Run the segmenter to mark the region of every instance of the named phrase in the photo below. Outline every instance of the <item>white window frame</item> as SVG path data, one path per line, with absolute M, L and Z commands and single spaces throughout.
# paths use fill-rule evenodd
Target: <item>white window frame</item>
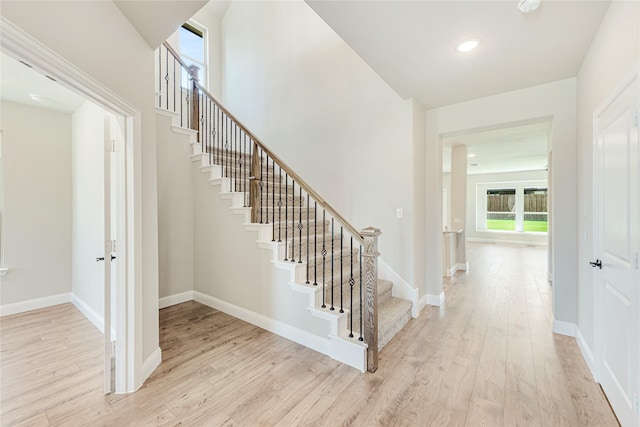
M 524 231 L 524 190 L 527 188 L 548 188 L 548 180 L 536 180 L 534 181 L 516 181 L 480 183 L 476 184 L 476 232 L 482 232 L 508 234 L 523 234 L 544 235 L 549 232 L 544 232 Z M 516 198 L 515 203 L 516 225 L 515 231 L 507 230 L 488 230 L 486 225 L 487 209 L 487 191 L 498 189 L 515 189 Z
M 203 46 L 204 51 L 203 54 L 204 64 L 203 64 L 204 69 L 199 70 L 198 75 L 199 81 L 201 85 L 208 89 L 209 89 L 209 50 L 208 29 L 203 25 L 194 20 L 190 19 L 184 24 L 180 26 L 182 28 L 185 24 L 190 26 L 199 31 L 202 32 Z M 200 64 L 200 62 L 184 54 L 180 49 L 180 45 L 177 46 L 178 51 L 183 58 L 193 63 Z

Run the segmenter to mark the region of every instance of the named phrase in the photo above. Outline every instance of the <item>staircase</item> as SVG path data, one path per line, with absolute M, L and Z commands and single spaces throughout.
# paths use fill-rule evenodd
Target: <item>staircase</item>
M 306 294 L 309 314 L 330 323 L 328 340 L 332 343 L 329 355 L 359 369 L 373 371 L 377 368 L 377 354 L 412 317 L 412 302 L 393 296 L 393 285 L 391 281 L 377 278 L 377 236 L 381 233 L 373 228 L 358 231 L 307 185 L 304 181 L 242 125 L 197 83 L 197 73 L 187 67 L 166 42 L 157 52 L 159 100 L 158 109 L 172 117 L 173 130 L 191 137 L 191 158 L 210 184 L 218 189 L 219 196 L 230 201 L 233 214 L 242 216 L 245 229 L 257 233 L 259 247 L 273 252 L 273 268 L 290 271 L 290 291 Z M 179 82 L 183 81 L 182 73 L 187 73 L 194 84 L 189 89 L 181 88 Z

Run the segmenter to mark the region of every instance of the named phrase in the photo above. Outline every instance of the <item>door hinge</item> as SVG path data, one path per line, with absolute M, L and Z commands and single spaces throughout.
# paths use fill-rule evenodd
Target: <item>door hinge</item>
M 109 152 L 112 153 L 116 152 L 116 140 L 114 139 L 110 139 L 112 140 L 105 140 L 105 152 Z
M 116 252 L 116 241 L 114 240 L 110 240 L 105 242 L 105 252 Z

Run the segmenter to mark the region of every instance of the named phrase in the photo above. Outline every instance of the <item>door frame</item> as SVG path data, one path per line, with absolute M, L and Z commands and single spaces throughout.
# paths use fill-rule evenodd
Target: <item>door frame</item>
M 115 332 L 117 339 L 115 346 L 116 379 L 115 393 L 126 393 L 136 391 L 143 376 L 142 355 L 142 304 L 141 273 L 142 269 L 141 250 L 142 235 L 141 228 L 141 111 L 135 107 L 5 18 L 0 16 L 0 50 L 27 63 L 40 73 L 54 78 L 57 82 L 116 115 L 123 126 L 123 141 L 114 154 L 116 195 L 116 245 L 118 261 L 116 271 Z
M 594 111 L 592 119 L 593 131 L 592 150 L 592 165 L 593 169 L 592 184 L 593 197 L 592 204 L 593 219 L 592 228 L 592 259 L 599 257 L 599 248 L 602 242 L 598 230 L 598 225 L 601 219 L 599 207 L 602 183 L 597 179 L 602 166 L 602 160 L 599 155 L 600 149 L 598 120 L 609 106 L 620 96 L 632 81 L 640 79 L 640 61 L 636 61 L 624 77 Z M 605 331 L 603 331 L 603 290 L 598 281 L 598 269 L 593 269 L 592 276 L 592 283 L 594 318 L 594 329 L 593 368 L 592 372 L 595 381 L 599 383 L 602 376 L 602 369 L 603 349 L 602 344 Z M 638 84 L 638 98 L 640 101 L 640 84 Z M 636 303 L 640 306 L 640 295 Z

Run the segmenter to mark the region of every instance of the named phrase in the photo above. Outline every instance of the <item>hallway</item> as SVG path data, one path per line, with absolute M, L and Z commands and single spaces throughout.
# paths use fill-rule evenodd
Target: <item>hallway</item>
M 381 351 L 380 367 L 375 374 L 363 374 L 311 350 L 193 301 L 160 310 L 161 342 L 164 362 L 136 394 L 102 396 L 100 393 L 101 359 L 94 356 L 82 360 L 82 368 L 95 375 L 95 381 L 82 374 L 59 372 L 60 361 L 41 357 L 41 353 L 21 350 L 23 344 L 37 341 L 66 325 L 76 352 L 86 355 L 98 338 L 87 338 L 94 327 L 68 304 L 30 313 L 30 324 L 38 325 L 37 331 L 20 325 L 20 315 L 1 319 L 3 392 L 0 425 L 20 425 L 21 421 L 44 425 L 164 425 L 207 426 L 230 425 L 250 426 L 337 425 L 372 426 L 528 425 L 547 426 L 614 426 L 618 425 L 598 385 L 593 382 L 574 339 L 551 333 L 551 296 L 545 268 L 546 252 L 544 248 L 470 244 L 470 273 L 458 273 L 452 282 L 445 285 L 446 303 L 444 307 L 428 307 Z M 8 393 L 8 372 L 24 372 L 35 363 L 39 365 L 37 377 L 22 376 L 18 389 L 37 393 Z M 86 387 L 69 387 L 76 376 Z

